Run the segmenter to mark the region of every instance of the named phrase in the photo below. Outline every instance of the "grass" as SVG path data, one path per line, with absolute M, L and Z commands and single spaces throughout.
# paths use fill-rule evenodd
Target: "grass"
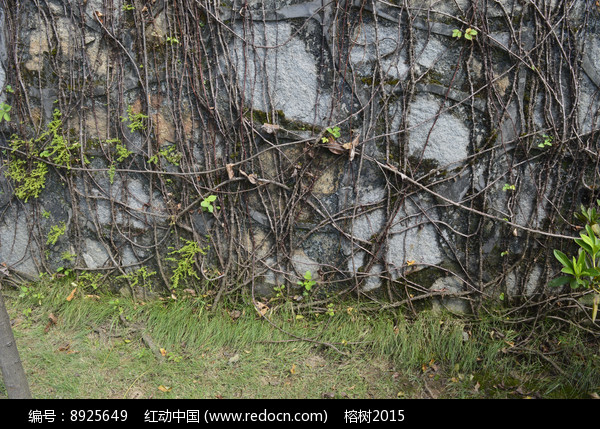
M 226 304 L 214 311 L 208 310 L 201 298 L 145 302 L 123 297 L 78 290 L 70 301 L 66 300 L 74 288 L 69 282 L 47 281 L 36 284 L 24 297 L 5 287 L 3 291 L 13 323 L 13 329 L 33 395 L 37 398 L 455 398 L 590 398 L 600 387 L 598 344 L 573 328 L 559 332 L 550 340 L 544 338 L 544 347 L 554 348 L 548 355 L 561 366 L 563 374 L 536 353 L 513 353 L 521 335 L 517 327 L 494 319 L 474 321 L 425 311 L 410 319 L 400 311 L 381 313 L 358 309 L 356 303 L 336 303 L 334 315 L 299 314 L 284 306 L 266 313 L 267 321 L 249 304 Z M 4 387 L 0 382 L 0 397 L 6 397 Z M 55 315 L 57 324 L 49 322 L 49 314 Z

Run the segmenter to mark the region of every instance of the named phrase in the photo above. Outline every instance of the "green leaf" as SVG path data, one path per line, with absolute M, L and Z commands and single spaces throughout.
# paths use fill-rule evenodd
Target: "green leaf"
M 600 248 L 600 241 L 595 235 L 593 226 L 587 224 L 585 227 L 588 234 L 587 236 L 586 236 L 594 250 L 594 253 L 598 251 Z M 593 214 L 594 218 L 596 217 L 595 213 Z
M 582 275 L 593 277 L 597 277 L 600 276 L 600 272 L 598 269 L 594 268 L 588 268 L 584 270 L 583 269 Z
M 465 32 L 465 39 L 470 40 L 472 40 L 478 33 L 477 31 L 471 28 L 468 28 Z
M 593 242 L 590 236 L 585 234 L 586 233 L 580 233 L 581 240 L 587 244 L 591 246 L 593 243 Z M 589 225 L 586 225 L 586 230 L 588 226 Z
M 574 264 L 574 268 L 576 273 L 581 273 L 586 266 L 585 261 L 585 254 L 584 252 L 580 252 L 576 264 L 575 262 L 575 258 L 573 257 Z
M 574 241 L 584 250 L 589 254 L 592 255 L 593 253 L 592 247 L 585 241 L 581 239 L 575 239 Z
M 454 29 L 452 33 L 452 37 L 460 39 L 462 36 L 462 32 L 460 30 L 456 29 Z
M 565 268 L 561 269 L 561 272 L 568 274 L 575 275 L 575 273 L 572 268 L 568 267 L 563 267 Z
M 548 284 L 551 287 L 558 287 L 570 282 L 572 278 L 571 276 L 561 276 L 550 281 Z
M 336 139 L 340 137 L 340 128 L 336 126 L 336 127 L 331 128 L 331 127 L 326 128 L 327 132 L 331 134 L 332 136 L 336 138 Z
M 558 250 L 554 250 L 554 254 L 557 260 L 566 267 L 571 267 L 571 263 L 567 256 L 562 252 Z

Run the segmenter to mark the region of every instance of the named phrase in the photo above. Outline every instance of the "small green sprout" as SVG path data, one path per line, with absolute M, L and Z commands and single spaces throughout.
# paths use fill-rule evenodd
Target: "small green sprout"
M 336 126 L 336 127 L 331 128 L 327 128 L 327 130 L 335 139 L 339 138 L 341 134 L 340 133 L 340 128 Z
M 48 235 L 46 244 L 49 245 L 55 245 L 58 240 L 61 236 L 65 234 L 66 230 L 66 225 L 64 221 L 63 221 L 58 225 L 54 225 L 52 226 Z
M 279 286 L 276 286 L 273 288 L 276 293 L 276 298 L 283 297 L 285 289 L 285 285 L 283 284 Z
M 10 120 L 10 116 L 8 112 L 13 108 L 9 105 L 5 103 L 0 103 L 0 122 L 3 120 L 9 122 Z
M 544 138 L 544 141 L 538 144 L 539 149 L 540 148 L 544 148 L 550 146 L 552 146 L 552 143 L 553 137 L 552 137 L 545 134 L 541 136 Z
M 473 40 L 473 39 L 478 33 L 477 31 L 471 28 L 468 28 L 465 32 L 465 36 L 464 34 L 465 39 L 469 40 Z
M 122 122 L 130 121 L 130 122 L 127 126 L 132 133 L 138 130 L 146 130 L 146 125 L 145 120 L 148 119 L 148 116 L 141 113 L 134 113 L 132 104 L 127 107 L 127 117 L 122 116 L 120 117 Z
M 312 275 L 310 271 L 306 271 L 303 277 L 303 281 L 298 281 L 298 284 L 304 288 L 303 296 L 308 296 L 311 291 L 312 287 L 316 284 L 316 282 L 312 280 Z
M 213 213 L 215 207 L 212 203 L 217 199 L 217 195 L 209 195 L 208 197 L 204 198 L 205 199 L 201 202 L 201 206 L 203 211 L 207 211 L 211 213 Z M 216 206 L 217 209 L 220 209 L 220 206 Z
M 332 303 L 328 303 L 330 304 L 327 304 L 326 314 L 332 317 L 335 315 L 334 304 Z
M 473 40 L 478 33 L 475 29 L 469 28 L 465 29 L 464 38 L 467 40 Z M 462 38 L 463 34 L 461 30 L 457 29 L 454 29 L 452 33 L 452 37 L 458 39 Z
M 339 138 L 341 136 L 340 129 L 338 126 L 332 128 L 330 127 L 326 128 L 326 131 L 335 139 Z M 329 138 L 327 137 L 322 137 L 322 142 L 325 143 L 329 142 Z

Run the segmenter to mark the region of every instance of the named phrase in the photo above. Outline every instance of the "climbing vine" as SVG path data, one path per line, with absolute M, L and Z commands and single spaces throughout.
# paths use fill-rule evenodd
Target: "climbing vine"
M 12 91 L 1 108 L 5 172 L 20 202 L 37 205 L 59 197 L 72 209 L 71 236 L 77 248 L 74 268 L 116 273 L 122 281 L 139 282 L 128 268 L 148 266 L 154 275 L 143 278 L 169 290 L 209 275 L 215 307 L 223 297 L 265 286 L 295 288 L 305 279 L 307 258 L 312 264 L 310 281 L 319 285 L 309 305 L 326 312 L 328 294 L 360 296 L 378 306 L 406 306 L 411 310 L 431 297 L 452 295 L 467 300 L 473 312 L 487 310 L 489 304 L 541 309 L 555 315 L 578 305 L 571 291 L 545 288 L 558 271 L 552 249 L 566 249 L 577 229 L 571 208 L 598 198 L 598 82 L 583 48 L 592 43 L 600 25 L 598 9 L 592 5 L 580 7 L 573 2 L 515 1 L 510 3 L 482 0 L 465 2 L 317 1 L 282 6 L 279 2 L 206 1 L 128 2 L 117 8 L 98 2 L 16 2 L 3 0 L 8 45 L 7 75 Z M 314 69 L 295 75 L 297 80 L 311 77 L 315 89 L 296 115 L 283 110 L 276 83 L 285 64 L 274 61 L 287 50 L 314 59 Z M 429 150 L 441 141 L 451 149 L 452 163 L 437 159 Z M 458 278 L 461 291 L 431 289 L 437 279 Z M 28 218 L 32 241 L 43 242 L 43 230 L 33 217 Z M 426 245 L 440 257 L 425 261 L 414 255 Z M 66 187 L 48 190 L 48 179 L 55 173 Z M 29 19 L 48 31 L 27 33 L 24 20 Z M 455 123 L 447 118 L 460 118 L 461 127 L 439 131 L 439 124 Z M 548 294 L 558 294 L 563 307 L 547 306 Z M 408 238 L 424 236 L 416 247 Z M 469 142 L 461 148 L 459 140 L 464 135 Z

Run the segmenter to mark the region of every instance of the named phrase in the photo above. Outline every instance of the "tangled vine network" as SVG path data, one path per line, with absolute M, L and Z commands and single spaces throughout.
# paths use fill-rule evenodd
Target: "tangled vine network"
M 46 188 L 26 200 L 13 196 L 18 180 L 2 184 L 10 197 L 2 207 L 4 215 L 26 219 L 28 247 L 43 249 L 33 258 L 39 272 L 54 272 L 64 251 L 71 249 L 73 272 L 131 279 L 132 270 L 151 265 L 166 289 L 176 280 L 189 281 L 216 304 L 239 291 L 284 285 L 292 291 L 308 270 L 322 294 L 309 305 L 323 308 L 330 297 L 354 294 L 381 307 L 416 306 L 426 298 L 445 295 L 464 300 L 476 311 L 486 308 L 484 298 L 502 295 L 516 309 L 556 316 L 580 305 L 570 291 L 547 290 L 546 283 L 558 272 L 552 249 L 569 249 L 579 226 L 573 215 L 581 205 L 592 205 L 598 197 L 598 94 L 600 70 L 593 60 L 599 28 L 600 9 L 596 1 L 500 0 L 411 1 L 353 0 L 298 2 L 187 0 L 3 1 L 6 49 L 5 61 L 11 121 L 2 123 L 4 168 L 20 159 L 31 174 L 40 162 L 48 168 Z M 52 200 L 60 201 L 69 241 L 49 244 L 45 209 Z M 437 278 L 459 278 L 461 289 L 431 288 Z M 68 164 L 48 149 L 65 140 Z M 450 162 L 435 155 L 440 139 L 450 152 Z M 412 257 L 413 236 L 426 254 L 423 260 Z M 92 264 L 94 245 L 107 257 L 100 263 Z M 308 54 L 316 67 L 306 70 L 301 60 Z M 191 254 L 187 271 L 175 267 Z M 303 79 L 308 77 L 313 93 L 304 93 Z M 48 123 L 63 140 L 53 138 Z M 306 261 L 319 262 L 311 270 Z

